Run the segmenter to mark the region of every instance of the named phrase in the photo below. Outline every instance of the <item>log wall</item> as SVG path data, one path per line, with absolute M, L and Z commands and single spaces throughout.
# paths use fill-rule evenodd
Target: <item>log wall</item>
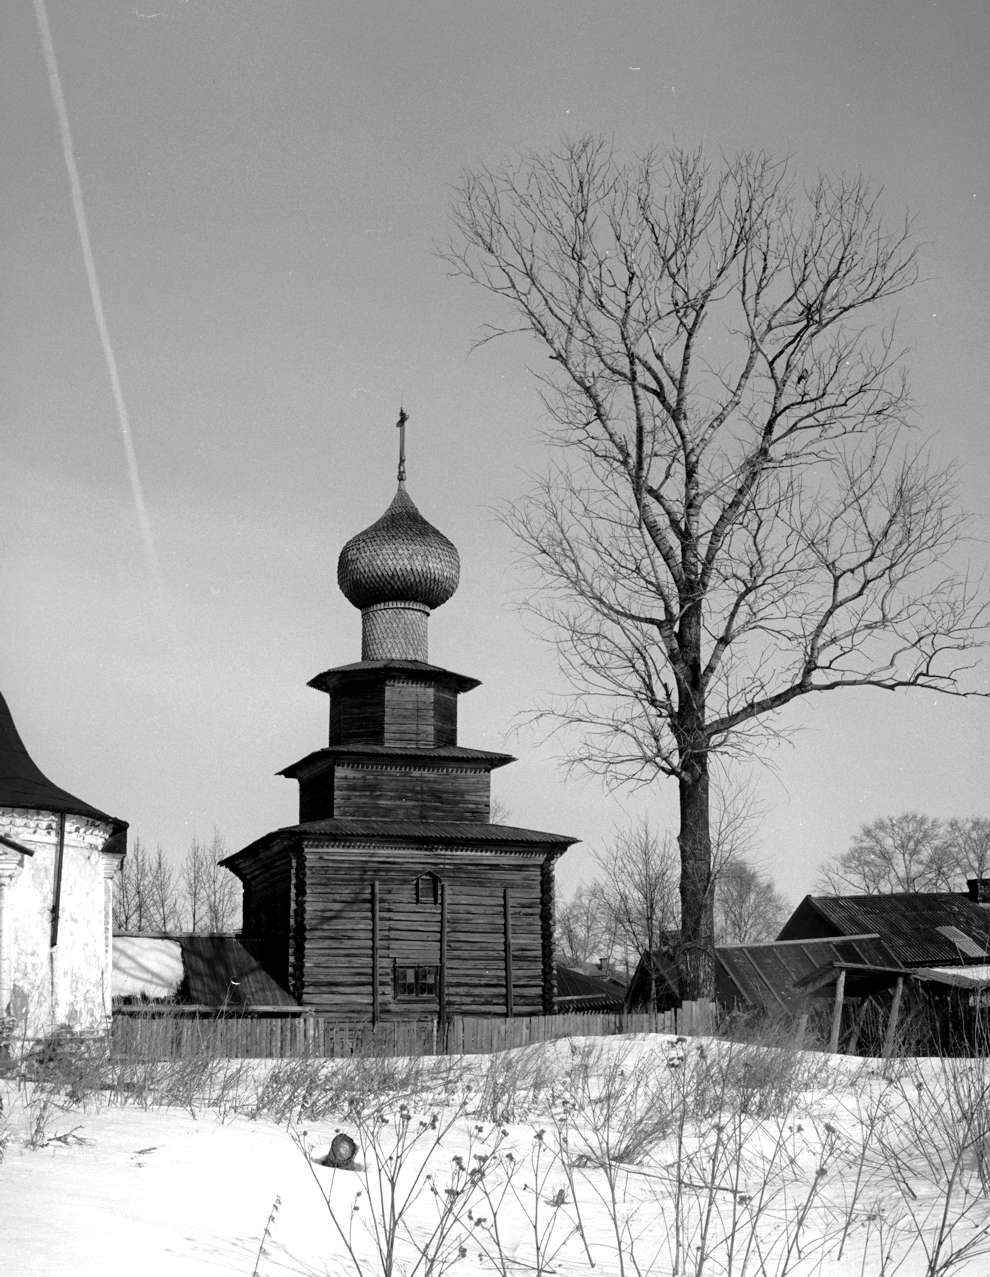
M 451 688 L 421 679 L 392 676 L 387 679 L 358 680 L 338 688 L 330 698 L 329 745 L 380 744 L 408 748 L 432 748 L 436 746 L 457 744 L 457 693 Z
M 490 774 L 483 770 L 451 767 L 443 769 L 438 762 L 418 768 L 394 763 L 374 761 L 357 763 L 349 760 L 334 767 L 333 779 L 325 778 L 324 785 L 333 785 L 332 814 L 338 818 L 374 819 L 408 819 L 420 821 L 488 821 L 490 813 Z
M 345 1018 L 368 1019 L 373 1004 L 373 971 L 377 971 L 377 1004 L 382 1020 L 441 1014 L 505 1015 L 507 1011 L 506 970 L 511 968 L 513 1013 L 536 1014 L 544 1009 L 544 941 L 541 918 L 541 858 L 519 854 L 470 856 L 438 853 L 427 859 L 421 853 L 382 849 L 307 848 L 305 869 L 306 889 L 302 1001 L 308 1008 Z M 394 990 L 394 965 L 442 965 L 443 998 L 397 999 Z M 436 904 L 430 889 L 422 890 L 416 903 L 416 879 L 432 871 L 439 877 L 442 889 Z M 503 891 L 508 891 L 512 962 L 506 963 Z M 377 882 L 377 954 L 373 940 L 372 889 Z M 441 934 L 446 913 L 446 938 Z

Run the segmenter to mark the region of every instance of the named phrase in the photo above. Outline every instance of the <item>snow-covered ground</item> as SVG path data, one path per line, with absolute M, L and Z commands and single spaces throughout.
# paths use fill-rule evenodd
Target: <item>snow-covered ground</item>
M 867 1061 L 699 1039 L 638 1038 L 574 1039 L 487 1057 L 418 1061 L 204 1062 L 202 1074 L 170 1065 L 106 1079 L 111 1089 L 96 1092 L 77 1082 L 73 1098 L 48 1082 L 0 1081 L 0 1274 L 117 1274 L 290 1274 L 591 1273 L 603 1275 L 729 1273 L 985 1274 L 990 1270 L 990 1070 L 985 1061 Z M 360 1149 L 355 1167 L 334 1170 L 318 1163 L 339 1129 L 354 1135 Z

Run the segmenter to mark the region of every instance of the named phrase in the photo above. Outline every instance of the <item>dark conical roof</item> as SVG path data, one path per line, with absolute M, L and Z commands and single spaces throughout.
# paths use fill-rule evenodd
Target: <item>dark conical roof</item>
M 459 555 L 451 541 L 424 519 L 400 481 L 395 497 L 381 518 L 347 542 L 338 559 L 338 584 L 347 599 L 361 609 L 388 602 L 418 603 L 432 609 L 447 601 L 457 589 L 460 566 Z
M 56 786 L 41 772 L 29 755 L 17 730 L 4 697 L 0 693 L 0 807 L 35 809 L 87 816 L 103 820 L 114 820 L 105 813 Z

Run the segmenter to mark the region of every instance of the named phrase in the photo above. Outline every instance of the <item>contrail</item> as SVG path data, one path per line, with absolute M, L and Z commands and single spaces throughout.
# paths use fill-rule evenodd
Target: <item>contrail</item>
M 116 360 L 107 325 L 88 226 L 79 174 L 75 160 L 71 131 L 56 58 L 52 36 L 44 0 L 33 0 L 50 88 L 55 108 L 64 160 L 70 183 L 73 209 L 87 277 L 94 316 L 105 358 L 118 418 L 133 499 L 148 566 L 161 596 L 163 589 L 163 578 L 145 502 L 131 431 L 129 416 L 120 381 Z

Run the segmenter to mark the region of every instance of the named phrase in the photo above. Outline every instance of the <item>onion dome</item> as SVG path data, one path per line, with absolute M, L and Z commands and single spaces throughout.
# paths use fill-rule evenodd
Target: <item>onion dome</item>
M 352 605 L 362 610 L 388 603 L 411 603 L 433 610 L 449 600 L 458 586 L 460 566 L 459 555 L 453 543 L 423 517 L 400 481 L 395 497 L 381 518 L 347 542 L 340 554 L 338 562 L 338 583 L 342 592 Z

